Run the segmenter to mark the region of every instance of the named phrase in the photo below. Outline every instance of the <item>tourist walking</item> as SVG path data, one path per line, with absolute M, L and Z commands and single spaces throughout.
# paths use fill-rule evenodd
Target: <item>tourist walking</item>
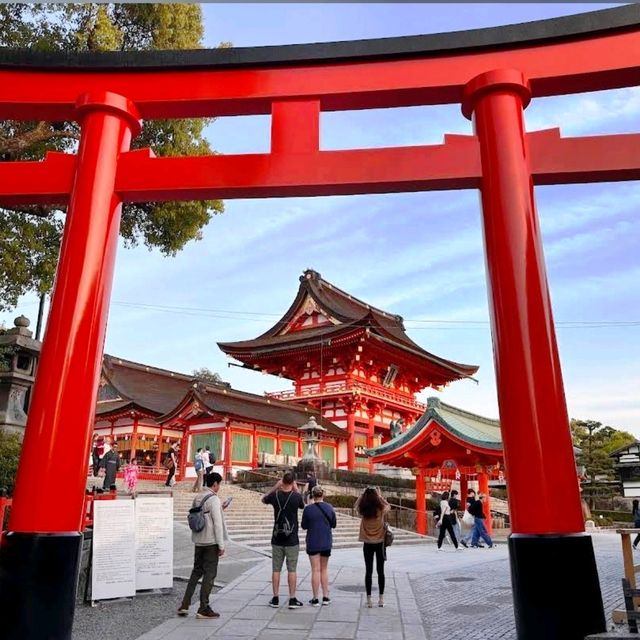
M 197 493 L 201 491 L 203 487 L 204 471 L 204 463 L 202 457 L 202 453 L 203 449 L 201 447 L 197 449 L 194 461 L 194 469 L 196 474 L 196 478 L 193 487 L 193 491 Z
M 115 488 L 116 481 L 116 477 L 121 465 L 121 461 L 117 449 L 117 443 L 113 442 L 110 449 L 102 458 L 100 462 L 100 467 L 105 469 L 105 473 L 103 487 L 104 490 L 109 490 L 113 485 Z
M 320 485 L 316 484 L 311 490 L 311 498 L 312 502 L 305 507 L 302 515 L 301 526 L 306 532 L 306 549 L 311 565 L 311 575 L 312 597 L 310 604 L 316 607 L 320 606 L 319 593 L 322 588 L 322 605 L 327 605 L 331 603 L 329 591 L 328 563 L 332 547 L 332 531 L 336 526 L 336 515 L 333 506 L 323 501 L 324 491 Z
M 138 467 L 136 458 L 134 456 L 130 461 L 125 467 L 124 472 L 124 478 L 126 487 L 129 494 L 134 494 L 137 486 L 138 478 Z
M 634 522 L 634 528 L 640 528 L 640 512 L 639 505 L 640 503 L 638 499 L 634 499 L 632 502 L 632 515 Z M 637 550 L 640 539 L 640 533 L 638 533 L 635 538 L 633 542 L 633 549 Z
M 461 527 L 458 512 L 460 508 L 461 503 L 458 497 L 459 493 L 456 489 L 450 491 L 449 505 L 451 509 L 451 521 L 452 527 L 456 538 L 460 543 L 461 539 Z
M 469 511 L 474 517 L 474 522 L 473 533 L 471 543 L 471 547 L 478 547 L 480 538 L 486 542 L 488 548 L 492 548 L 494 546 L 492 540 L 487 531 L 484 522 L 486 518 L 483 507 L 484 494 L 479 493 L 477 499 L 470 506 Z
M 367 487 L 359 497 L 354 505 L 354 509 L 361 517 L 359 536 L 359 541 L 363 542 L 363 552 L 365 564 L 365 587 L 367 599 L 367 607 L 372 608 L 372 578 L 374 557 L 376 561 L 376 569 L 378 580 L 379 596 L 378 607 L 384 607 L 385 575 L 384 571 L 385 553 L 384 547 L 385 529 L 384 515 L 390 510 L 390 505 L 382 496 L 378 487 Z
M 271 490 L 262 499 L 262 503 L 274 506 L 274 525 L 271 542 L 272 548 L 272 590 L 273 596 L 269 603 L 272 608 L 279 608 L 279 599 L 280 577 L 283 564 L 285 560 L 287 565 L 289 599 L 288 608 L 293 609 L 304 606 L 296 597 L 297 575 L 297 565 L 299 553 L 298 522 L 298 510 L 304 509 L 304 502 L 296 484 L 292 472 L 287 471 Z
M 451 539 L 456 549 L 459 549 L 457 540 L 453 529 L 452 522 L 451 508 L 449 504 L 449 492 L 445 491 L 441 496 L 440 506 L 441 512 L 439 523 L 439 532 L 437 546 L 438 550 L 441 550 L 442 544 L 446 533 L 448 532 Z
M 471 505 L 476 501 L 476 492 L 472 489 L 467 490 L 466 507 L 465 512 L 470 515 L 463 515 L 463 523 L 469 526 L 469 530 L 460 540 L 460 542 L 466 549 L 471 542 L 473 534 L 473 528 L 474 520 L 470 510 Z
M 165 486 L 169 487 L 176 483 L 174 477 L 176 471 L 177 465 L 177 453 L 179 449 L 179 445 L 180 444 L 176 443 L 170 447 L 167 454 L 165 461 L 165 466 L 168 471 L 167 480 L 166 478 Z
M 204 464 L 204 474 L 205 476 L 213 472 L 213 467 L 216 461 L 216 458 L 211 451 L 209 446 L 207 445 L 202 455 Z
M 187 616 L 198 581 L 202 578 L 202 584 L 200 590 L 200 604 L 195 618 L 206 619 L 220 618 L 220 614 L 212 610 L 209 603 L 209 599 L 217 573 L 219 557 L 223 555 L 225 549 L 224 520 L 222 506 L 218 497 L 222 477 L 217 473 L 212 473 L 206 478 L 204 491 L 194 498 L 192 507 L 201 507 L 204 518 L 204 528 L 200 531 L 192 531 L 192 541 L 195 547 L 193 568 L 180 606 L 178 610 L 178 615 Z

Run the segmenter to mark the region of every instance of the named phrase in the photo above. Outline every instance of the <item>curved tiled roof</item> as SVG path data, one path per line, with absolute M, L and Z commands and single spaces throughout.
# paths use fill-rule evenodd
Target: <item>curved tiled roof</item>
M 472 449 L 477 448 L 485 450 L 493 450 L 497 453 L 502 452 L 502 440 L 499 422 L 460 409 L 442 402 L 438 398 L 430 397 L 427 402 L 427 409 L 417 422 L 399 436 L 386 442 L 375 448 L 367 450 L 367 454 L 371 457 L 386 455 L 401 449 L 422 433 L 433 420 L 453 436 L 467 444 Z
M 311 414 L 316 415 L 317 422 L 327 430 L 327 434 L 336 437 L 346 438 L 346 432 L 330 421 L 319 417 L 310 407 L 290 402 L 283 402 L 254 394 L 235 390 L 225 383 L 216 384 L 197 380 L 189 375 L 144 365 L 105 354 L 103 361 L 103 374 L 108 381 L 119 393 L 120 398 L 100 402 L 96 409 L 96 416 L 105 415 L 129 406 L 145 409 L 156 415 L 156 420 L 161 423 L 165 417 L 171 414 L 196 390 L 200 400 L 213 412 L 232 415 L 248 421 L 264 422 L 291 428 L 297 428 L 308 421 Z
M 473 375 L 479 367 L 446 360 L 425 350 L 406 334 L 402 317 L 376 308 L 340 289 L 322 278 L 318 272 L 308 269 L 300 276 L 300 284 L 296 297 L 281 319 L 260 336 L 250 340 L 218 343 L 219 348 L 227 354 L 243 362 L 284 350 L 291 350 L 308 347 L 353 332 L 368 330 L 370 335 L 378 340 L 415 357 L 441 373 L 442 380 L 439 384 Z M 292 322 L 307 298 L 311 298 L 325 315 L 338 323 L 285 333 L 286 328 Z

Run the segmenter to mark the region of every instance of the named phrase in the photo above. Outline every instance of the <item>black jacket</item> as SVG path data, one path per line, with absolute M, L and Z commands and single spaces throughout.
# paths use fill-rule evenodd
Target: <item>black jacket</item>
M 475 500 L 469 504 L 468 509 L 471 514 L 476 518 L 485 519 L 486 517 L 483 511 L 483 503 L 479 500 Z

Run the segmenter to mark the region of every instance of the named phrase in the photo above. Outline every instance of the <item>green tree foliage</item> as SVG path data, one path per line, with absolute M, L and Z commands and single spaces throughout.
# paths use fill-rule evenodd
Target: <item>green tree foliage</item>
M 0 488 L 6 488 L 10 496 L 12 494 L 20 455 L 21 445 L 21 440 L 18 434 L 6 432 L 0 429 Z
M 581 451 L 577 458 L 578 465 L 583 467 L 588 482 L 583 485 L 583 496 L 588 502 L 591 508 L 594 508 L 596 499 L 604 499 L 611 498 L 614 493 L 613 487 L 605 481 L 615 479 L 614 461 L 609 455 L 614 451 L 635 441 L 635 437 L 628 433 L 592 420 L 571 420 L 571 429 L 573 442 Z
M 223 384 L 224 382 L 221 376 L 217 373 L 211 371 L 208 367 L 203 367 L 198 369 L 193 370 L 192 374 L 196 379 L 216 384 Z
M 191 49 L 200 47 L 203 33 L 201 8 L 193 4 L 31 4 L 0 4 L 0 46 L 35 50 L 72 52 L 87 51 L 169 49 Z M 64 221 L 63 212 L 53 206 L 24 206 L 0 211 L 0 311 L 16 307 L 19 296 L 27 292 L 48 293 L 52 288 Z M 157 248 L 166 256 L 173 256 L 192 240 L 201 238 L 201 232 L 213 214 L 224 211 L 221 201 L 131 204 L 123 208 L 121 234 L 126 246 L 134 246 L 142 242 L 150 249 Z M 76 123 L 19 122 L 0 122 L 0 161 L 43 159 L 46 151 L 72 151 L 76 148 L 80 132 Z M 158 156 L 207 155 L 213 152 L 203 136 L 206 118 L 146 122 L 142 133 L 132 144 L 133 148 L 151 147 Z

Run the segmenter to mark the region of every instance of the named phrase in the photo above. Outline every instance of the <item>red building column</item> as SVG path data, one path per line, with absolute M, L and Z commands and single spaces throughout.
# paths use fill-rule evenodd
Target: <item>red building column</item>
M 484 73 L 471 80 L 464 89 L 463 114 L 473 118 L 480 149 L 482 168 L 481 195 L 492 334 L 505 461 L 509 474 L 509 495 L 513 534 L 509 540 L 518 639 L 546 637 L 580 638 L 606 628 L 591 538 L 585 535 L 576 472 L 537 215 L 535 207 L 528 146 L 524 126 L 523 110 L 531 98 L 530 86 L 519 70 L 500 69 Z M 539 590 L 532 585 L 550 584 L 549 575 L 555 576 L 550 589 Z M 578 621 L 572 611 L 590 611 Z M 530 508 L 533 498 L 537 508 Z
M 347 431 L 348 435 L 347 446 L 347 467 L 349 471 L 353 471 L 355 467 L 355 413 L 353 405 L 348 405 L 347 422 Z
M 155 465 L 156 469 L 160 469 L 162 465 L 162 452 L 163 434 L 163 430 L 161 426 L 160 433 L 158 437 L 158 449 L 156 453 L 156 458 Z
M 50 312 L 30 408 L 16 484 L 9 528 L 0 548 L 0 590 L 3 594 L 3 632 L 9 632 L 7 637 L 28 640 L 41 637 L 44 627 L 48 636 L 70 640 L 82 538 L 87 453 L 90 445 L 119 230 L 121 202 L 114 190 L 119 155 L 129 149 L 132 136 L 140 131 L 139 116 L 133 104 L 123 97 L 107 91 L 83 96 L 77 101 L 77 114 L 81 127 L 76 173 L 69 204 Z M 41 501 L 34 510 L 34 498 L 42 493 L 43 477 L 49 482 L 59 480 L 58 499 Z M 34 611 L 46 614 L 44 619 L 32 616 Z M 38 460 L 38 473 L 33 473 L 33 460 Z
M 426 499 L 426 488 L 425 469 L 419 466 L 416 478 L 416 532 L 423 535 L 427 535 Z
M 228 419 L 226 423 L 224 435 L 224 450 L 223 454 L 224 462 L 224 477 L 225 481 L 228 480 L 230 474 L 232 469 L 231 458 L 231 431 L 230 422 Z

